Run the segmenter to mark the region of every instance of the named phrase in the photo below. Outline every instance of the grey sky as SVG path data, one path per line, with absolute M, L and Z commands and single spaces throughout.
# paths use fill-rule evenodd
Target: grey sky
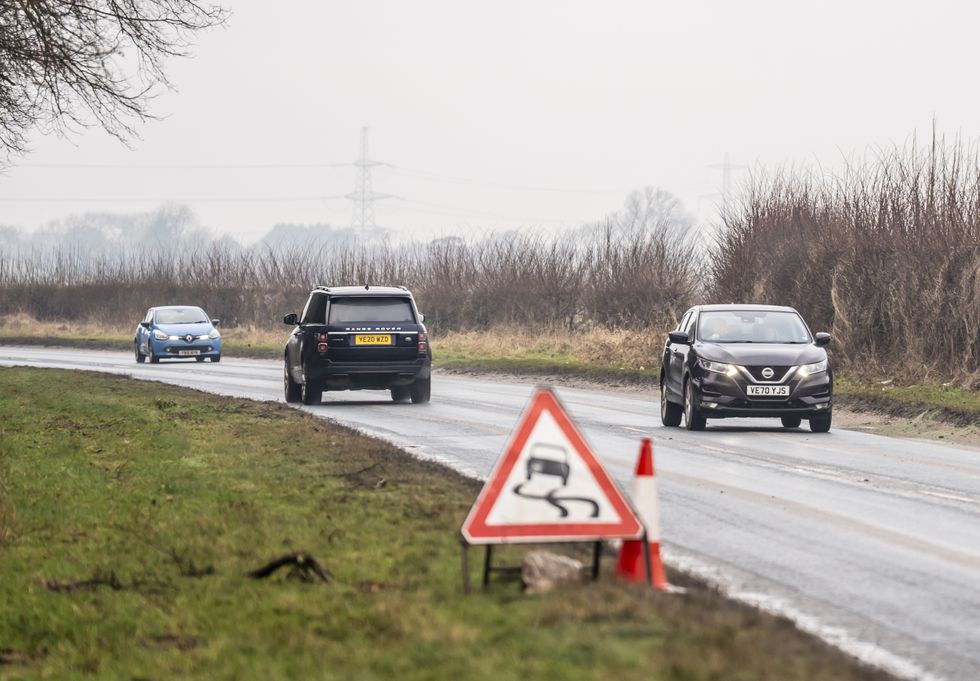
M 340 163 L 356 159 L 360 126 L 371 125 L 372 157 L 398 166 L 374 170 L 374 189 L 404 197 L 377 203 L 377 222 L 401 234 L 423 236 L 541 224 L 550 226 L 596 219 L 618 207 L 629 190 L 655 184 L 677 193 L 693 212 L 710 217 L 722 176 L 709 168 L 730 151 L 733 163 L 770 167 L 787 162 L 839 167 L 842 157 L 928 133 L 934 115 L 944 132 L 980 139 L 980 96 L 976 88 L 978 10 L 971 3 L 821 2 L 432 2 L 376 1 L 336 2 L 227 0 L 233 14 L 226 28 L 200 36 L 195 59 L 171 62 L 169 71 L 180 92 L 161 95 L 153 108 L 167 119 L 146 124 L 131 151 L 95 129 L 67 139 L 37 135 L 32 154 L 0 177 L 0 223 L 34 229 L 46 221 L 88 210 L 148 210 L 166 199 L 240 199 L 191 203 L 202 225 L 252 240 L 278 222 L 349 224 L 350 201 L 309 199 L 351 192 L 354 168 L 167 168 L 146 166 L 181 166 Z M 119 165 L 109 168 L 55 168 L 51 165 Z M 34 198 L 88 201 L 21 201 Z

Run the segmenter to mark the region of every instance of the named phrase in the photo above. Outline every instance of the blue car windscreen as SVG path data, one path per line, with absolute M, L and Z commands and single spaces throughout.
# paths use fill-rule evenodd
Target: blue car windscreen
M 190 307 L 188 308 L 176 308 L 156 311 L 156 323 L 161 325 L 178 324 L 188 324 L 207 323 L 210 321 L 205 313 L 199 308 Z

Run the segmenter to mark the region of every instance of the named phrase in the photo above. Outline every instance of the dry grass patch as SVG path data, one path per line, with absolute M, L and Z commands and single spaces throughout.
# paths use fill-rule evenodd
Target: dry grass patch
M 590 377 L 605 376 L 643 380 L 659 375 L 659 366 L 666 330 L 654 327 L 638 329 L 606 329 L 597 327 L 576 331 L 558 328 L 530 330 L 518 327 L 494 327 L 483 331 L 451 332 L 433 337 L 434 357 L 437 365 L 449 368 L 468 368 L 529 373 L 579 374 Z

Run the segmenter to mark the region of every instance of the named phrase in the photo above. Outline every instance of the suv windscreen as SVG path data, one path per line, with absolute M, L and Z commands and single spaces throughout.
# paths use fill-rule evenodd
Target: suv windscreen
M 192 308 L 184 308 L 157 310 L 156 315 L 156 323 L 165 325 L 174 324 L 190 324 L 205 323 L 209 322 L 207 315 L 199 308 L 190 307 Z
M 698 339 L 705 342 L 720 343 L 811 343 L 811 338 L 800 316 L 794 312 L 755 310 L 726 310 L 724 311 L 705 311 L 701 313 L 698 328 Z
M 351 298 L 335 298 L 330 301 L 328 323 L 375 322 L 414 322 L 415 320 L 409 299 L 400 297 L 387 298 L 379 297 L 353 297 Z

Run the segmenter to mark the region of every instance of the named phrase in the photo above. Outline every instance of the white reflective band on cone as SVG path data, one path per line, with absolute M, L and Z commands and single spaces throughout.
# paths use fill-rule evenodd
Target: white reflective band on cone
M 656 478 L 652 476 L 638 476 L 633 479 L 631 490 L 631 499 L 636 512 L 646 528 L 649 543 L 659 543 L 661 534 L 659 508 L 656 487 Z

